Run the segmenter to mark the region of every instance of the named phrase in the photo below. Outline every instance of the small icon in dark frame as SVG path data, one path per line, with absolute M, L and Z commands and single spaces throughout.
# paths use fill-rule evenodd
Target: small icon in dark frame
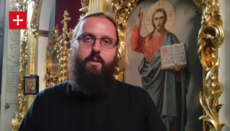
M 24 76 L 24 87 L 23 92 L 24 90 L 24 95 L 36 95 L 39 91 L 39 76 L 35 75 L 26 75 L 28 76 Z

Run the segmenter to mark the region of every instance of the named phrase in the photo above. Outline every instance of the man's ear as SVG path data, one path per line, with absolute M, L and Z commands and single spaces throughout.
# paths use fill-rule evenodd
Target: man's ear
M 77 41 L 73 41 L 75 42 L 71 43 L 71 54 L 74 55 L 76 54 L 79 48 L 79 43 Z

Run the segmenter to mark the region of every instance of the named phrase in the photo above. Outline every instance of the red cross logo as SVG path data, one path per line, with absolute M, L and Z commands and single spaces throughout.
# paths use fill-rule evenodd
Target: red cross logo
M 27 12 L 23 11 L 10 11 L 9 14 L 9 29 L 27 29 Z

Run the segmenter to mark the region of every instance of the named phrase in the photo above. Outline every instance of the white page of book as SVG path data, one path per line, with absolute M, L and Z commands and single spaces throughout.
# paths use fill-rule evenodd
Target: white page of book
M 167 45 L 169 46 L 162 46 L 161 49 L 161 56 L 162 54 L 161 58 L 163 58 L 161 60 L 162 64 L 161 64 L 163 69 L 166 68 L 174 66 L 174 60 L 173 51 L 171 47 L 171 45 Z
M 173 44 L 172 48 L 174 56 L 174 60 L 175 64 L 184 65 L 188 64 L 187 63 L 186 56 L 185 46 L 184 43 L 180 43 L 176 44 Z

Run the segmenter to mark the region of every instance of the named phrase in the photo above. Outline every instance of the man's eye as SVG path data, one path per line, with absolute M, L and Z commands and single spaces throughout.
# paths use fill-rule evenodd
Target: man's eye
M 89 36 L 85 36 L 84 38 L 83 36 L 83 40 L 87 42 L 88 41 L 92 41 L 93 39 L 93 38 Z
M 111 44 L 112 42 L 110 39 L 106 38 L 104 39 L 102 39 L 102 40 L 104 44 Z

